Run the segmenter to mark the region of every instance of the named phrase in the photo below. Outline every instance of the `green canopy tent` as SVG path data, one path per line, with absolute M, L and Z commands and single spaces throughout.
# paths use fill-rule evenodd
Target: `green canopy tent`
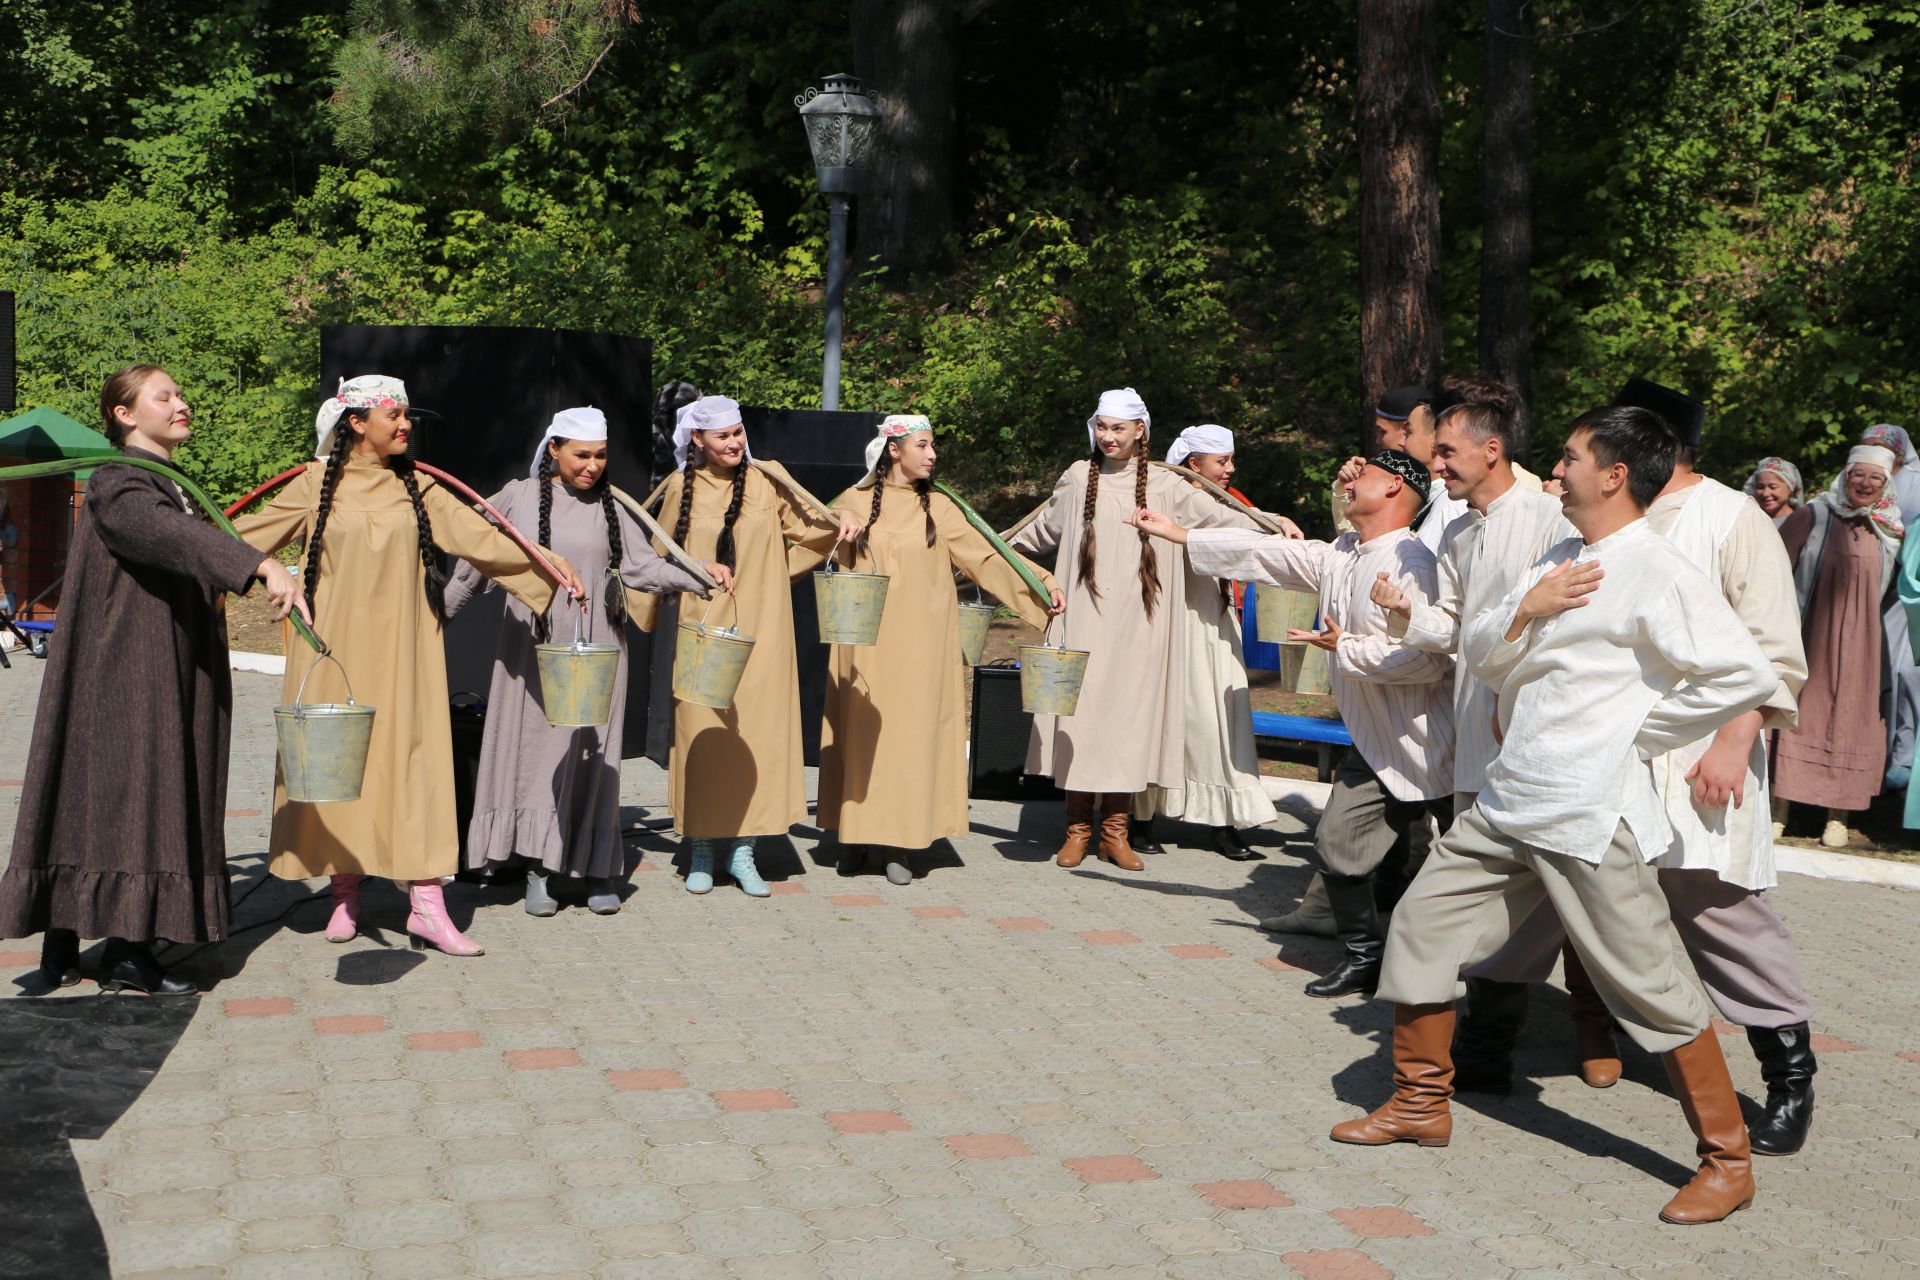
M 77 483 L 91 473 L 84 470 L 71 476 L 45 477 L 9 483 L 9 513 L 18 530 L 18 540 L 7 555 L 7 589 L 19 606 L 19 616 L 44 621 L 57 611 L 47 600 L 55 593 L 62 576 L 73 523 Z M 0 464 L 117 456 L 119 451 L 100 433 L 51 408 L 40 406 L 0 421 Z M 32 643 L 36 653 L 43 652 L 43 637 Z
M 0 421 L 0 460 L 48 461 L 90 456 L 112 456 L 119 452 L 102 435 L 52 408 L 41 406 Z

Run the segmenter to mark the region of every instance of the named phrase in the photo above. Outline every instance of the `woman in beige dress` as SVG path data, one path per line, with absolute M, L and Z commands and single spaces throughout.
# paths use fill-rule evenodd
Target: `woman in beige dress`
M 822 740 L 817 826 L 840 835 L 842 874 L 855 874 L 866 863 L 866 846 L 884 847 L 887 879 L 902 886 L 914 879 L 907 852 L 968 831 L 964 665 L 959 642 L 956 570 L 1014 609 L 1028 624 L 1044 629 L 1050 612 L 951 499 L 932 489 L 931 478 L 937 457 L 931 424 L 923 415 L 891 415 L 883 421 L 867 451 L 868 476 L 834 504 L 842 517 L 859 523 L 859 533 L 842 554 L 851 569 L 887 575 L 888 588 L 878 636 L 871 646 L 836 645 L 832 652 Z M 1051 589 L 1056 610 L 1063 597 L 1044 569 L 1028 566 Z
M 1077 867 L 1091 849 L 1096 796 L 1101 810 L 1097 856 L 1125 870 L 1145 869 L 1130 841 L 1129 814 L 1134 797 L 1151 787 L 1180 788 L 1185 777 L 1186 576 L 1181 552 L 1132 528 L 1126 521 L 1142 507 L 1205 526 L 1240 526 L 1245 517 L 1218 504 L 1170 471 L 1153 468 L 1146 451 L 1151 417 L 1139 394 L 1128 388 L 1105 391 L 1087 425 L 1091 454 L 1064 471 L 1045 510 L 1013 540 L 1014 549 L 1038 559 L 1052 556 L 1066 605 L 1048 628 L 1048 642 L 1090 652 L 1075 716 L 1036 715 L 1026 771 L 1051 777 L 1067 794 L 1067 833 L 1055 860 L 1062 867 Z
M 537 614 L 545 613 L 555 591 L 520 547 L 472 508 L 414 469 L 404 453 L 411 429 L 406 388 L 398 379 L 371 374 L 344 382 L 316 417 L 317 457 L 261 511 L 236 523 L 241 538 L 268 555 L 299 539 L 304 543 L 304 594 L 313 622 L 352 683 L 353 698 L 376 711 L 360 797 L 352 802 L 313 804 L 289 801 L 283 779 L 276 778 L 270 872 L 288 880 L 330 875 L 335 908 L 325 932 L 329 942 L 347 942 L 358 932 L 361 880 L 370 874 L 409 884 L 411 908 L 406 927 L 416 949 L 431 945 L 452 956 L 482 953 L 447 917 L 440 882 L 458 869 L 450 719 L 442 638 L 446 579 L 435 556 L 436 547 L 468 561 Z M 283 686 L 285 702 L 292 703 L 319 657 L 304 645 L 289 645 Z M 348 690 L 330 662 L 306 684 L 305 702 L 346 701 Z M 556 561 L 576 596 L 581 588 L 563 561 Z
M 752 465 L 738 404 L 725 396 L 706 396 L 679 410 L 674 443 L 684 467 L 669 478 L 662 502 L 676 542 L 700 562 L 717 561 L 732 570 L 733 590 L 707 607 L 696 594 L 679 596 L 682 622 L 709 615 L 712 626 L 733 626 L 755 642 L 729 709 L 676 702 L 669 767 L 670 807 L 677 831 L 691 842 L 685 888 L 696 895 L 710 892 L 718 854 L 728 852 L 728 872 L 745 893 L 764 898 L 771 892 L 756 868 L 755 843 L 760 836 L 781 834 L 806 817 L 797 668 L 789 583 L 792 577 L 815 564 L 842 532 L 857 532 L 856 522 L 833 523 L 809 510 L 793 491 Z M 652 630 L 657 611 L 652 596 L 641 602 L 635 616 L 643 630 Z

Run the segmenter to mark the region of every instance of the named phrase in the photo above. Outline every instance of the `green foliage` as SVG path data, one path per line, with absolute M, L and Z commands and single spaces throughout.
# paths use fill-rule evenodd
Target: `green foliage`
M 651 337 L 659 373 L 767 404 L 817 404 L 825 223 L 791 96 L 825 72 L 852 68 L 845 0 L 151 0 L 18 0 L 0 12 L 0 285 L 19 292 L 24 397 L 89 420 L 99 379 L 134 358 L 167 364 L 200 412 L 184 463 L 227 498 L 308 452 L 320 326 L 331 322 L 565 325 Z M 1019 508 L 1085 447 L 1081 424 L 1101 387 L 1132 384 L 1154 408 L 1159 442 L 1192 421 L 1221 421 L 1241 437 L 1241 488 L 1323 529 L 1325 483 L 1360 428 L 1352 7 L 1314 0 L 1061 0 L 1049 5 L 968 5 L 962 35 L 960 229 L 949 273 L 904 285 L 870 273 L 850 291 L 844 405 L 928 411 L 943 430 L 943 469 L 995 511 Z M 1759 454 L 1779 452 L 1819 473 L 1867 422 L 1902 419 L 1920 396 L 1920 212 L 1912 180 L 1920 4 L 1690 0 L 1635 7 L 1538 0 L 1536 38 L 1535 459 L 1552 457 L 1563 424 L 1637 372 L 1689 388 L 1717 407 L 1705 461 L 1734 481 Z M 1440 25 L 1445 321 L 1449 365 L 1469 367 L 1477 349 L 1482 4 L 1445 0 Z

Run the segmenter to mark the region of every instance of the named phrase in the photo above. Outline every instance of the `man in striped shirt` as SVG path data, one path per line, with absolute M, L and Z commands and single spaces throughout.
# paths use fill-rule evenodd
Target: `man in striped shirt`
M 1409 527 L 1426 503 L 1429 471 L 1405 452 L 1388 451 L 1375 455 L 1347 487 L 1347 512 L 1357 530 L 1329 543 L 1226 529 L 1188 531 L 1163 515 L 1142 509 L 1133 520 L 1142 531 L 1186 545 L 1190 565 L 1199 573 L 1318 594 L 1324 631 L 1289 633 L 1328 651 L 1332 691 L 1354 743 L 1339 767 L 1316 834 L 1315 861 L 1325 883 L 1345 957 L 1340 967 L 1305 986 L 1306 994 L 1327 998 L 1374 991 L 1386 942 L 1374 899 L 1374 874 L 1395 850 L 1404 851 L 1410 828 L 1431 814 L 1443 829 L 1451 819 L 1453 786 L 1450 658 L 1395 644 L 1387 634 L 1387 613 L 1369 598 L 1373 583 L 1384 574 L 1411 597 L 1425 602 L 1435 594 L 1434 558 Z

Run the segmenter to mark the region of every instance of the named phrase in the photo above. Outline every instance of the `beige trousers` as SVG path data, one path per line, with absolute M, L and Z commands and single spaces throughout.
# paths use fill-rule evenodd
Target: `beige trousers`
M 1449 1002 L 1460 994 L 1460 974 L 1493 955 L 1537 908 L 1550 902 L 1607 1007 L 1635 1042 L 1650 1052 L 1665 1053 L 1692 1041 L 1710 1024 L 1709 1007 L 1683 969 L 1671 934 L 1667 904 L 1652 866 L 1645 863 L 1623 823 L 1600 864 L 1539 850 L 1494 832 L 1477 805 L 1456 819 L 1393 914 L 1378 994 L 1382 1000 L 1418 1005 Z

